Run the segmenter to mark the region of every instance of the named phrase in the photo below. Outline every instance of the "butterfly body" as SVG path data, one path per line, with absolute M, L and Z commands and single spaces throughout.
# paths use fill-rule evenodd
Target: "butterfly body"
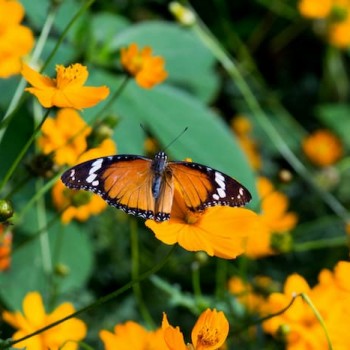
M 169 162 L 164 152 L 158 152 L 153 159 L 135 155 L 118 155 L 100 158 L 81 163 L 66 171 L 61 178 L 66 186 L 73 189 L 81 189 L 91 191 L 101 196 L 109 204 L 130 214 L 147 219 L 153 219 L 159 222 L 169 219 L 173 201 L 175 187 L 179 190 L 188 209 L 192 211 L 201 211 L 208 207 L 220 205 L 225 206 L 241 206 L 246 204 L 251 198 L 249 191 L 237 181 L 222 172 L 197 163 L 177 161 Z

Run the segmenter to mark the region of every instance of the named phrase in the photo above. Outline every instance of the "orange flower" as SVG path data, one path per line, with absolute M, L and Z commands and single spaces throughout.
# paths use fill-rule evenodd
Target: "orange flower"
M 163 315 L 162 327 L 165 341 L 169 350 L 185 350 L 189 349 L 198 350 L 215 350 L 220 348 L 225 343 L 229 330 L 229 324 L 223 312 L 214 310 L 206 309 L 199 317 L 192 331 L 191 336 L 192 344 L 187 346 L 185 344 L 183 335 L 178 327 L 171 326 L 168 321 L 165 312 Z
M 167 73 L 164 68 L 164 59 L 159 56 L 152 56 L 152 49 L 149 47 L 145 47 L 140 51 L 136 43 L 132 43 L 129 47 L 121 49 L 121 63 L 124 68 L 134 77 L 138 85 L 146 89 L 152 88 L 155 85 L 160 83 L 166 79 Z
M 344 49 L 350 46 L 350 18 L 347 14 L 347 16 L 346 20 L 338 22 L 333 23 L 330 27 L 328 36 L 329 40 L 329 41 L 332 45 L 341 49 Z M 350 11 L 350 4 L 349 6 L 349 7 L 346 12 Z
M 0 78 L 6 78 L 14 74 L 18 74 L 20 72 L 22 64 L 22 57 L 30 52 L 34 44 L 34 38 L 31 30 L 28 28 L 19 24 L 24 16 L 24 8 L 19 2 L 15 1 L 0 0 Z
M 67 189 L 61 181 L 59 181 L 52 187 L 52 199 L 55 206 L 59 211 L 63 211 L 61 217 L 61 221 L 65 224 L 69 223 L 71 220 L 76 219 L 80 221 L 84 221 L 88 220 L 91 215 L 97 215 L 107 208 L 107 203 L 101 198 L 97 195 L 96 195 L 89 192 Z
M 259 216 L 259 233 L 250 237 L 247 242 L 246 253 L 249 257 L 256 258 L 273 254 L 277 252 L 274 248 L 281 248 L 278 250 L 282 251 L 285 250 L 284 245 L 289 245 L 290 239 L 288 232 L 294 228 L 297 222 L 297 215 L 291 212 L 287 212 L 288 204 L 288 197 L 282 193 L 275 190 L 271 182 L 267 178 L 261 177 L 257 181 L 257 187 L 259 195 L 262 200 L 261 205 L 261 212 Z M 272 247 L 272 241 L 275 237 L 279 247 Z
M 144 328 L 135 322 L 129 321 L 123 324 L 115 325 L 113 333 L 105 330 L 100 330 L 99 335 L 104 344 L 104 349 L 107 350 L 130 350 L 128 349 L 137 350 L 149 349 L 156 350 L 164 350 L 166 347 L 166 343 L 165 343 L 162 330 L 160 329 L 153 331 L 149 331 Z
M 77 109 L 81 109 L 94 106 L 109 95 L 109 90 L 106 86 L 96 87 L 89 87 L 83 86 L 88 77 L 87 67 L 77 63 L 66 68 L 61 65 L 56 65 L 56 69 L 57 75 L 55 79 L 50 78 L 42 75 L 25 64 L 23 66 L 21 73 L 26 80 L 34 87 L 24 89 L 36 96 L 43 107 L 48 108 L 55 106 L 58 107 L 65 107 Z
M 10 266 L 11 260 L 12 240 L 12 233 L 4 230 L 4 226 L 0 224 L 0 271 L 4 271 L 7 270 Z
M 350 285 L 348 277 L 350 273 L 350 263 L 342 261 L 338 263 L 333 272 L 325 269 L 319 274 L 319 283 L 311 289 L 308 285 L 304 278 L 296 274 L 289 276 L 286 281 L 283 293 L 275 293 L 271 294 L 264 308 L 266 313 L 274 313 L 280 311 L 290 303 L 292 296 L 298 293 L 306 293 L 320 314 L 323 320 L 334 349 L 350 349 L 350 339 L 348 335 L 348 326 L 350 322 Z M 288 310 L 264 322 L 263 327 L 265 331 L 273 335 L 280 336 L 281 330 L 285 330 L 286 341 L 288 350 L 304 349 L 315 350 L 325 350 L 329 348 L 327 342 L 325 333 L 311 308 L 299 297 Z
M 257 312 L 261 309 L 265 302 L 265 298 L 260 294 L 256 293 L 254 290 L 253 285 L 243 280 L 237 276 L 229 278 L 228 284 L 228 288 L 229 292 L 233 294 L 239 302 L 247 308 L 251 312 Z M 264 283 L 268 279 L 269 284 L 273 283 L 270 278 L 265 277 Z
M 37 292 L 30 292 L 25 297 L 23 301 L 23 313 L 18 311 L 14 312 L 4 311 L 2 315 L 4 320 L 13 327 L 18 329 L 11 338 L 17 340 L 38 330 L 75 312 L 73 305 L 67 302 L 60 305 L 51 314 L 46 314 L 41 295 Z M 72 318 L 38 335 L 29 338 L 16 344 L 16 347 L 25 348 L 28 350 L 48 350 L 46 349 L 56 350 L 60 349 L 65 350 L 74 350 L 78 348 L 77 342 L 81 340 L 86 336 L 87 330 L 84 322 L 76 318 Z
M 244 252 L 244 248 L 247 237 L 254 233 L 257 233 L 257 215 L 250 210 L 242 208 L 220 207 L 215 207 L 209 208 L 200 213 L 194 213 L 188 210 L 185 205 L 180 193 L 175 188 L 174 195 L 174 201 L 171 212 L 170 220 L 160 223 L 153 220 L 147 220 L 146 224 L 154 233 L 156 237 L 164 243 L 169 245 L 177 243 L 185 249 L 191 251 L 204 251 L 211 256 L 216 256 L 227 259 L 231 259 Z
M 47 118 L 41 128 L 42 135 L 38 140 L 38 145 L 44 154 L 49 154 L 54 151 L 54 160 L 57 165 L 72 165 L 76 164 L 79 156 L 86 150 L 87 146 L 86 137 L 91 133 L 91 129 L 80 116 L 78 112 L 73 109 L 67 108 L 58 111 L 55 118 Z
M 107 138 L 102 141 L 101 144 L 94 148 L 92 148 L 88 150 L 79 157 L 76 163 L 76 164 L 84 162 L 93 159 L 101 157 L 108 156 L 116 154 L 117 151 L 115 142 L 111 139 Z
M 334 0 L 317 0 L 319 1 L 311 0 L 301 0 L 298 5 L 299 13 L 300 11 L 301 15 L 307 18 L 318 19 L 324 18 L 330 15 L 332 9 L 333 1 Z
M 303 150 L 305 154 L 310 160 L 313 164 L 320 166 L 328 166 L 335 163 L 342 156 L 343 152 L 342 144 L 338 138 L 328 130 L 318 130 L 304 139 L 302 146 Z

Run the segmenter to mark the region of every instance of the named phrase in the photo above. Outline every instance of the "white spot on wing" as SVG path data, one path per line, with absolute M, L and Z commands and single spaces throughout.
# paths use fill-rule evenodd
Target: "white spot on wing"
M 98 170 L 101 168 L 103 160 L 103 158 L 100 158 L 96 160 L 96 161 L 92 163 L 91 168 L 89 172 L 89 174 L 93 174 Z M 93 181 L 92 179 L 91 182 Z
M 223 190 L 225 189 L 219 188 L 217 190 L 218 195 L 220 196 L 218 197 L 224 198 L 226 196 L 226 192 Z
M 215 201 L 216 199 L 216 201 L 220 199 L 219 195 L 215 193 L 216 194 L 212 194 L 214 195 L 212 196 Z
M 86 182 L 91 183 L 96 179 L 97 175 L 98 174 L 92 173 L 86 178 Z
M 217 172 L 215 172 L 215 180 L 217 184 L 218 184 L 221 189 L 225 189 L 226 187 L 225 183 L 225 179 L 223 175 L 221 173 Z

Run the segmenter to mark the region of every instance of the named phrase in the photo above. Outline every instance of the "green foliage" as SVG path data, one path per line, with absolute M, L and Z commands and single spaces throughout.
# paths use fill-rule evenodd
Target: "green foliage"
M 159 149 L 167 152 L 171 160 L 191 159 L 227 173 L 245 185 L 254 197 L 247 207 L 260 214 L 261 201 L 255 184 L 258 176 L 268 176 L 278 191 L 285 193 L 290 201 L 278 216 L 280 208 L 276 208 L 276 225 L 282 222 L 284 211 L 297 212 L 298 224 L 283 236 L 277 233 L 275 255 L 253 259 L 243 256 L 230 261 L 177 249 L 168 257 L 169 247 L 157 240 L 141 219 L 135 219 L 112 207 L 84 222 L 73 221 L 67 224 L 61 223 L 61 214 L 53 203 L 52 187 L 66 167 L 54 165 L 46 172 L 39 168 L 40 149 L 34 141 L 24 155 L 20 154 L 45 114 L 33 96 L 19 88 L 18 99 L 12 100 L 20 83 L 19 76 L 0 80 L 0 160 L 0 199 L 10 200 L 16 213 L 2 228 L 14 236 L 10 268 L 0 273 L 0 303 L 3 310 L 21 310 L 24 297 L 29 291 L 40 291 L 48 313 L 65 300 L 74 303 L 77 309 L 88 306 L 88 311 L 78 316 L 88 323 L 89 333 L 81 348 L 103 348 L 97 334 L 102 329 L 112 329 L 116 323 L 134 320 L 151 328 L 161 325 L 162 312 L 166 312 L 183 331 L 188 342 L 191 329 L 200 312 L 207 308 L 223 310 L 233 327 L 228 343 L 229 348 L 260 349 L 283 349 L 284 341 L 263 333 L 257 312 L 248 309 L 239 297 L 228 293 L 227 282 L 232 275 L 250 283 L 256 275 L 267 275 L 274 279 L 269 288 L 280 288 L 288 275 L 296 272 L 304 276 L 311 285 L 316 284 L 319 271 L 349 257 L 344 225 L 349 222 L 350 189 L 349 135 L 350 131 L 349 78 L 346 74 L 348 51 L 327 54 L 325 47 L 301 21 L 294 2 L 258 1 L 253 3 L 216 1 L 196 4 L 200 18 L 196 27 L 183 26 L 170 19 L 166 3 L 92 1 L 91 7 L 81 1 L 63 1 L 52 7 L 49 0 L 22 0 L 26 13 L 25 24 L 33 30 L 38 43 L 44 27 L 49 32 L 34 66 L 45 67 L 44 74 L 53 78 L 56 65 L 68 65 L 78 62 L 88 67 L 89 75 L 86 86 L 108 86 L 111 92 L 108 100 L 78 112 L 94 131 L 109 118 L 117 122 L 107 128 L 116 144 L 118 154 L 145 154 L 145 139 L 150 136 L 157 140 Z M 163 83 L 150 89 L 142 89 L 120 64 L 120 50 L 132 43 L 151 47 L 154 55 L 163 57 L 168 77 Z M 302 142 L 309 132 L 322 128 L 329 129 L 339 137 L 344 147 L 343 158 L 331 167 L 317 168 L 302 151 Z M 230 124 L 233 115 L 246 115 L 252 127 L 249 135 L 262 159 L 262 168 L 253 168 Z M 292 178 L 282 182 L 281 170 L 286 170 Z M 10 337 L 14 331 L 6 328 L 2 337 Z M 256 325 L 256 336 L 253 340 L 250 326 Z M 67 27 L 80 10 L 79 15 L 67 32 Z M 15 109 L 7 113 L 11 101 L 15 103 Z M 11 174 L 11 167 L 18 159 L 19 164 Z M 52 108 L 48 116 L 53 117 L 58 110 Z M 44 159 L 51 165 L 53 153 Z M 93 132 L 87 142 L 93 144 Z M 52 28 L 48 24 L 48 17 L 53 20 Z M 241 227 L 232 227 L 232 232 L 237 232 Z M 201 17 L 209 28 L 202 26 Z

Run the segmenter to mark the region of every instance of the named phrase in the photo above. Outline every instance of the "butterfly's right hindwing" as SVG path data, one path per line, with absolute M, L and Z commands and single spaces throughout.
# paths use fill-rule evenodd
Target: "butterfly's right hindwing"
M 129 214 L 135 215 L 148 219 L 153 219 L 155 203 L 152 194 L 152 182 L 153 176 L 151 170 L 151 160 L 145 157 L 130 155 L 118 155 L 114 156 L 99 158 L 79 164 L 66 171 L 61 178 L 63 182 L 68 188 L 80 190 L 87 190 L 95 193 L 101 196 L 108 204 L 124 211 Z

